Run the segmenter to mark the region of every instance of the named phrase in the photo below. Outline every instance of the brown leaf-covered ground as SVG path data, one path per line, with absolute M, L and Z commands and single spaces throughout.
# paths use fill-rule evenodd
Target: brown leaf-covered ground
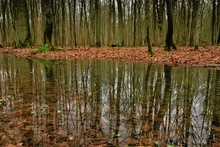
M 168 52 L 163 50 L 163 48 L 153 47 L 154 55 L 148 54 L 147 47 L 139 47 L 135 48 L 125 47 L 116 47 L 114 48 L 110 47 L 92 48 L 88 47 L 84 48 L 65 48 L 64 50 L 60 50 L 35 54 L 31 53 L 37 47 L 20 49 L 6 48 L 0 49 L 0 52 L 5 53 L 9 53 L 19 57 L 30 58 L 47 59 L 51 60 L 68 59 L 77 59 L 88 60 L 92 59 L 105 60 L 130 61 L 150 63 L 164 64 L 171 65 L 181 65 L 204 66 L 209 66 L 220 67 L 220 46 L 209 46 L 207 47 L 200 47 L 199 50 L 195 50 L 191 47 L 180 47 L 176 50 Z

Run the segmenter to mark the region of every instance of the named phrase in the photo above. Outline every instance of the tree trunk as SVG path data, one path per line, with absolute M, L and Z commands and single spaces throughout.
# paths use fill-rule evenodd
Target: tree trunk
M 68 37 L 67 38 L 68 34 L 67 36 L 68 32 L 66 30 L 67 26 L 66 19 L 66 8 L 65 1 L 67 0 L 63 0 L 61 1 L 62 7 L 61 5 L 62 9 L 62 46 L 66 46 L 67 44 L 67 39 Z M 52 21 L 52 18 L 51 19 Z
M 14 9 L 16 21 L 16 25 L 17 37 L 16 47 L 26 47 L 31 45 L 31 35 L 30 31 L 29 20 L 27 6 L 26 0 L 14 0 Z
M 78 46 L 77 45 L 76 37 L 77 39 L 76 34 L 76 0 L 74 0 L 74 6 L 73 4 L 74 8 L 73 11 L 74 9 L 73 16 L 73 28 L 74 42 L 74 46 Z
M 88 41 L 87 40 L 88 43 L 86 44 L 90 44 L 90 34 L 89 25 L 87 20 L 87 16 L 86 13 L 87 15 L 86 8 L 86 4 L 85 0 L 83 0 L 83 6 L 85 17 L 85 21 L 87 32 L 87 36 L 86 34 Z M 75 2 L 77 1 L 75 0 L 74 0 Z
M 153 2 L 153 21 L 152 19 L 153 27 L 153 33 L 154 31 L 153 36 L 153 43 L 152 41 L 153 45 L 154 46 L 156 46 L 154 45 L 159 46 L 158 34 L 158 30 L 157 15 L 157 6 L 154 0 Z
M 158 19 L 158 23 L 159 35 L 159 45 L 162 45 L 163 43 L 163 26 L 164 18 L 164 14 L 165 6 L 164 8 L 165 2 L 165 0 L 159 0 L 159 3 L 158 0 L 155 0 L 157 8 Z
M 190 40 L 190 46 L 194 46 L 196 50 L 197 48 L 198 50 L 199 42 L 200 26 L 200 7 L 201 3 L 200 5 L 200 0 L 193 0 L 193 9 L 192 20 Z
M 136 0 L 134 0 L 134 4 L 133 2 L 134 7 L 134 11 L 133 14 L 134 12 L 133 26 L 133 46 L 137 45 L 136 44 L 136 24 L 137 12 L 136 7 L 137 9 L 137 4 Z
M 216 25 L 216 0 L 213 0 L 213 3 L 212 8 L 213 6 L 212 11 L 212 45 L 216 44 L 215 43 L 215 37 L 216 31 L 215 33 L 216 29 L 215 30 L 216 26 L 215 23 Z
M 170 51 L 171 51 L 172 47 L 174 49 L 176 49 L 176 47 L 173 42 L 173 15 L 172 8 L 173 10 L 172 3 L 170 0 L 166 0 L 167 8 L 168 25 L 168 28 L 166 36 L 166 45 L 165 50 Z
M 95 0 L 95 11 L 96 17 L 95 15 L 96 19 L 96 27 L 95 25 L 96 29 L 96 47 L 100 47 L 101 45 L 100 35 L 101 33 L 101 7 L 100 9 L 101 5 L 100 7 L 100 1 L 99 0 Z
M 53 16 L 52 14 L 51 1 L 50 0 L 44 1 L 43 4 L 44 4 L 43 7 L 43 11 L 47 13 L 44 14 L 47 16 L 42 16 L 46 18 L 45 21 L 44 37 L 44 42 L 43 44 L 47 43 L 51 44 L 52 33 L 53 27 L 53 23 L 52 16 Z
M 95 0 L 90 0 L 90 12 L 89 10 L 90 18 L 90 26 L 91 32 L 90 30 L 91 34 L 90 37 L 91 35 L 91 42 L 90 46 L 94 46 L 95 42 L 95 25 L 96 27 L 95 22 L 95 17 L 94 6 L 94 2 L 93 1 Z
M 5 15 L 6 17 L 6 12 L 7 0 L 5 0 L 5 2 L 2 1 L 1 4 L 2 2 L 2 38 L 1 42 L 2 40 L 2 45 L 5 46 L 7 45 L 6 40 L 6 19 Z
M 76 39 L 76 26 L 75 22 L 76 6 L 76 0 L 72 0 L 74 1 L 69 1 L 69 14 L 70 12 L 69 16 L 70 30 L 70 45 L 75 47 L 77 46 Z
M 109 47 L 111 45 L 112 39 L 111 35 L 112 29 L 112 0 L 109 0 L 109 4 L 108 2 L 109 6 L 109 12 L 108 25 L 108 34 L 107 32 L 108 36 L 107 39 L 108 39 L 107 43 Z
M 119 35 L 118 44 L 120 46 L 124 46 L 124 30 L 123 26 L 124 28 L 123 20 L 123 16 L 122 5 L 122 1 L 121 0 L 117 0 L 118 10 L 118 35 L 119 33 L 118 37 Z
M 147 35 L 146 35 L 148 46 L 148 53 L 153 54 L 153 50 L 152 49 L 150 37 L 149 26 L 149 21 L 150 23 L 149 19 L 149 15 L 150 11 L 149 12 L 151 1 L 152 0 L 146 0 L 145 3 L 145 17 L 146 27 L 146 31 Z
M 217 26 L 218 30 L 217 28 L 218 35 L 217 44 L 220 45 L 220 0 L 218 0 L 217 11 L 217 23 L 218 21 L 217 25 L 218 24 Z

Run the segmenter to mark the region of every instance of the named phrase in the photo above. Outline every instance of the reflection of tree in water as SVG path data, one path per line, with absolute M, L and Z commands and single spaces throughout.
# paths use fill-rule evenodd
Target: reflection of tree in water
M 219 142 L 220 138 L 220 134 L 219 130 L 220 126 L 220 106 L 219 108 L 220 102 L 220 70 L 216 70 L 215 77 L 216 77 L 215 84 L 215 93 L 214 91 L 215 98 L 213 104 L 214 102 L 213 111 L 214 109 L 213 114 L 212 126 L 213 124 L 212 130 L 212 134 L 216 134 L 214 137 L 214 135 L 211 137 L 213 137 L 212 139 L 214 140 L 212 140 L 214 143 Z
M 24 102 L 19 108 L 26 118 L 32 121 L 30 130 L 25 132 L 25 134 L 33 137 L 25 144 L 34 145 L 56 145 L 66 144 L 79 146 L 100 145 L 111 145 L 115 146 L 132 145 L 151 145 L 156 141 L 166 144 L 172 144 L 176 146 L 205 145 L 209 145 L 210 135 L 218 137 L 219 117 L 218 111 L 219 97 L 219 71 L 205 69 L 186 67 L 172 67 L 131 63 L 126 63 L 107 61 L 68 61 L 64 63 L 60 61 L 48 67 L 38 62 L 32 62 L 30 68 L 25 64 L 21 64 L 12 68 L 10 66 L 15 64 L 14 60 L 7 60 L 8 65 L 0 65 L 1 87 L 1 95 L 9 94 L 14 96 L 14 103 L 17 97 Z M 10 85 L 16 88 L 23 82 L 23 86 L 20 90 L 10 89 Z M 14 110 L 13 103 L 7 104 L 7 109 Z M 28 67 L 23 71 L 23 66 Z M 211 122 L 213 127 L 211 132 Z

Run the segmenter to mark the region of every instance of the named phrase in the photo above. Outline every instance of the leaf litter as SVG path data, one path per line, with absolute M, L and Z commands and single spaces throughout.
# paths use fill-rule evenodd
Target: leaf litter
M 102 47 L 98 48 L 88 47 L 71 48 L 71 47 L 64 48 L 64 50 L 60 50 L 38 53 L 39 54 L 34 54 L 31 52 L 37 48 L 37 47 L 19 49 L 7 48 L 0 49 L 0 53 L 8 53 L 15 56 L 26 58 L 32 58 L 52 60 L 61 60 L 65 59 L 70 60 L 78 59 L 83 60 L 91 60 L 95 59 L 100 60 L 107 60 L 126 61 L 141 62 L 150 63 L 163 64 L 175 66 L 183 65 L 198 66 L 216 67 L 220 67 L 220 46 L 204 46 L 195 51 L 193 47 L 179 47 L 178 50 L 174 50 L 169 52 L 165 51 L 163 48 L 157 47 L 153 47 L 154 55 L 150 55 L 148 52 L 147 47 L 132 47 L 134 48 L 128 47 Z

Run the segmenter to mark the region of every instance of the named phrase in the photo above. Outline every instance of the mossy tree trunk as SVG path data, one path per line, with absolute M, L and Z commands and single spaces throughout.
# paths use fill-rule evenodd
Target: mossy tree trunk
M 51 42 L 52 42 L 53 23 L 53 16 L 55 16 L 55 15 L 52 10 L 52 8 L 53 0 L 45 0 L 47 1 L 42 1 L 43 9 L 45 17 L 45 22 L 44 37 L 44 41 L 42 46 L 36 50 L 33 51 L 34 54 L 41 52 L 46 52 L 55 50 L 59 50 L 61 48 L 57 48 L 53 46 Z
M 28 13 L 26 0 L 14 0 L 13 3 L 14 8 L 16 25 L 17 36 L 16 43 L 16 47 L 27 47 L 31 45 L 32 45 L 30 29 L 29 22 L 29 18 Z

